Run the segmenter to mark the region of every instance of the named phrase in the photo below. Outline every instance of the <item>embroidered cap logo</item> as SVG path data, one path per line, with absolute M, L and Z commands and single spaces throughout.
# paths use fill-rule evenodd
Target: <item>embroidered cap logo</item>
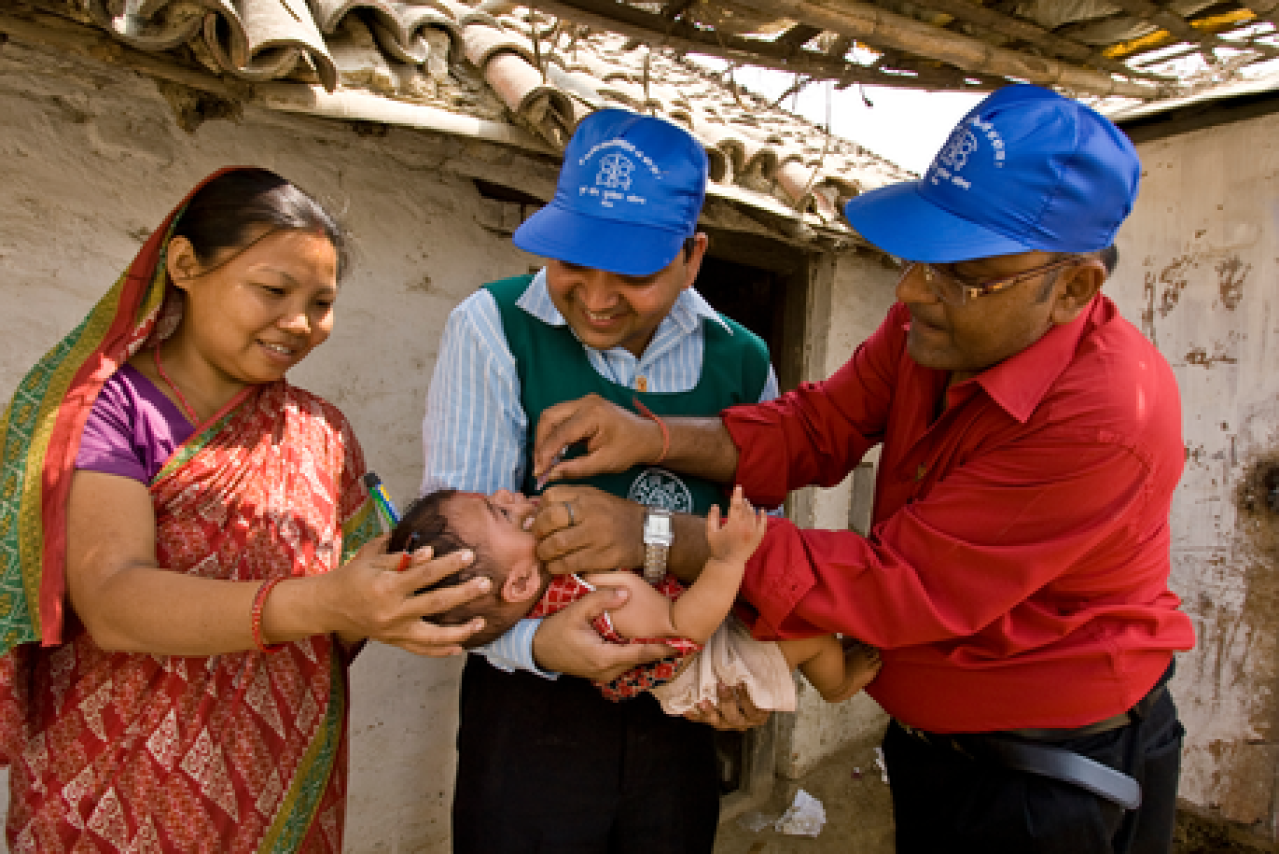
M 613 208 L 619 201 L 635 205 L 646 205 L 648 200 L 643 193 L 645 185 L 641 180 L 639 187 L 632 189 L 637 168 L 636 160 L 648 168 L 653 181 L 661 181 L 662 172 L 651 159 L 626 139 L 611 139 L 596 145 L 581 158 L 580 165 L 584 166 L 600 152 L 605 152 L 599 159 L 599 166 L 592 185 L 581 184 L 578 188 L 579 196 L 594 198 L 603 208 Z M 635 160 L 620 151 L 607 151 L 611 148 L 620 148 L 631 153 Z
M 977 140 L 971 131 L 966 128 L 961 127 L 950 139 L 941 153 L 937 156 L 937 161 L 954 171 L 960 171 L 966 164 L 968 157 L 977 147 Z
M 933 163 L 927 178 L 934 185 L 944 181 L 965 190 L 971 188 L 971 182 L 959 174 L 969 162 L 970 158 L 978 149 L 981 139 L 985 138 L 991 148 L 991 157 L 996 168 L 1002 167 L 1006 157 L 1006 149 L 1002 137 L 991 122 L 983 122 L 977 115 L 957 127 Z
M 600 170 L 596 177 L 596 184 L 608 188 L 625 190 L 630 188 L 631 182 L 631 174 L 635 167 L 629 159 L 619 153 L 613 152 L 601 159 Z

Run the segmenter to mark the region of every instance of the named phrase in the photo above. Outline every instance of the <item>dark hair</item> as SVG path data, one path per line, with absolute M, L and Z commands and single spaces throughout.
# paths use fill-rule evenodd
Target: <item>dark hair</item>
M 485 627 L 462 644 L 467 649 L 481 646 L 501 636 L 510 626 L 492 618 L 495 605 L 501 601 L 496 595 L 507 575 L 507 568 L 498 566 L 477 545 L 465 542 L 453 527 L 445 512 L 447 503 L 458 494 L 457 490 L 443 489 L 425 495 L 410 504 L 392 533 L 387 546 L 388 554 L 427 546 L 432 547 L 434 557 L 441 557 L 467 548 L 475 553 L 475 559 L 471 565 L 418 590 L 418 594 L 458 585 L 478 576 L 488 576 L 494 585 L 491 593 L 431 617 L 431 621 L 443 625 L 462 625 L 477 616 L 485 617 Z
M 1112 275 L 1117 267 L 1119 257 L 1119 253 L 1117 248 L 1113 243 L 1097 253 L 1097 256 L 1105 267 L 1108 276 Z
M 684 261 L 687 263 L 695 250 L 696 246 L 696 235 L 684 239 L 682 246 L 682 252 Z
M 237 170 L 217 177 L 196 192 L 180 215 L 173 229 L 173 234 L 188 239 L 201 266 L 224 263 L 267 234 L 286 229 L 312 232 L 323 235 L 331 242 L 338 256 L 338 279 L 344 275 L 349 261 L 346 234 L 334 217 L 313 198 L 282 177 L 268 170 L 255 168 Z M 229 250 L 234 250 L 229 257 L 221 257 Z M 263 225 L 267 229 L 260 234 L 256 233 Z

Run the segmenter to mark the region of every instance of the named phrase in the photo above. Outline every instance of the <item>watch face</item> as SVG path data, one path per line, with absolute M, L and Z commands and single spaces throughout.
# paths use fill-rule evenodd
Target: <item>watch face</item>
M 672 534 L 670 517 L 665 515 L 658 515 L 654 514 L 649 516 L 646 521 L 645 532 L 646 536 L 654 538 L 667 538 Z

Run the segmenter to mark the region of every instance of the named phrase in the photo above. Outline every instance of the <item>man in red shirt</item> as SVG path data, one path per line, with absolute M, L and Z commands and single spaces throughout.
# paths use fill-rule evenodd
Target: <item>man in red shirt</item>
M 1132 144 L 1108 120 L 1079 103 L 1034 86 L 1010 86 L 992 95 L 964 117 L 922 180 L 871 191 L 849 202 L 845 214 L 864 238 L 906 261 L 894 306 L 881 326 L 836 374 L 765 404 L 727 409 L 719 419 L 645 419 L 588 398 L 547 410 L 539 424 L 535 465 L 560 480 L 648 461 L 744 488 L 751 501 L 771 507 L 799 486 L 838 484 L 874 445 L 882 445 L 871 534 L 803 530 L 777 519 L 747 569 L 742 595 L 757 612 L 756 637 L 785 639 L 835 630 L 881 648 L 884 667 L 868 691 L 893 718 L 884 743 L 901 852 L 1168 852 L 1171 841 L 1183 730 L 1166 687 L 1174 652 L 1194 645 L 1193 627 L 1169 588 L 1169 509 L 1184 459 L 1177 385 L 1167 362 L 1100 291 L 1117 257 L 1111 241 L 1135 199 L 1140 166 Z M 534 525 L 553 571 L 586 571 L 597 548 L 563 508 L 550 502 Z M 697 520 L 677 518 L 669 562 L 678 576 L 694 573 L 706 551 Z M 589 453 L 568 462 L 551 462 L 559 447 L 587 438 Z M 643 562 L 637 531 L 632 563 Z

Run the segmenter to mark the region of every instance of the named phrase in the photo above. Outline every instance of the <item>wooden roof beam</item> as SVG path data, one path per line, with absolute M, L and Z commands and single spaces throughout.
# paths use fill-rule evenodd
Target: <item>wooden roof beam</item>
M 797 23 L 775 39 L 773 43 L 786 45 L 796 50 L 800 49 L 814 37 L 822 32 L 820 28 L 801 23 Z
M 1100 96 L 1114 95 L 1150 100 L 1162 94 L 1156 86 L 1132 80 L 1116 80 L 1109 74 L 986 44 L 980 40 L 949 31 L 854 0 L 736 0 L 735 4 L 775 18 L 783 16 L 852 37 L 875 48 L 891 47 L 946 63 L 967 72 L 1008 77 Z M 608 3 L 612 9 L 625 8 L 616 3 Z
M 960 73 L 921 72 L 911 76 L 880 71 L 841 58 L 837 59 L 814 51 L 791 51 L 785 46 L 777 46 L 773 42 L 727 35 L 696 28 L 680 20 L 668 21 L 658 15 L 608 0 L 534 0 L 526 4 L 550 14 L 594 28 L 644 40 L 647 44 L 718 57 L 740 65 L 751 65 L 834 80 L 844 85 L 859 83 L 925 90 L 986 91 L 993 87 L 984 83 L 968 84 L 966 78 L 980 76 Z
M 927 0 L 926 6 L 951 15 L 956 18 L 985 28 L 1050 52 L 1057 56 L 1090 66 L 1104 69 L 1113 73 L 1138 77 L 1158 82 L 1175 83 L 1175 78 L 1132 69 L 1121 62 L 1108 58 L 1092 47 L 1072 39 L 1061 37 L 1038 25 L 994 10 L 967 0 Z
M 1253 13 L 1258 19 L 1273 24 L 1279 29 L 1279 0 L 1252 0 L 1252 2 L 1240 3 L 1242 7 Z
M 1177 37 L 1166 29 L 1159 29 L 1148 35 L 1110 46 L 1105 51 L 1113 56 L 1123 56 L 1126 63 L 1141 67 L 1154 65 L 1196 53 L 1202 53 L 1202 47 L 1197 41 L 1188 43 L 1179 41 Z M 1229 32 L 1237 29 L 1237 21 L 1223 20 L 1223 16 L 1212 16 L 1205 18 L 1195 18 L 1190 23 L 1197 29 L 1214 33 Z M 1246 50 L 1263 47 L 1255 43 L 1223 41 L 1224 44 L 1238 50 Z M 1182 50 L 1153 57 L 1149 55 L 1183 44 Z M 1265 55 L 1260 55 L 1253 61 L 1266 59 Z M 1257 54 L 1264 54 L 1259 48 Z M 1272 33 L 1266 37 L 1274 37 Z
M 948 68 L 941 70 L 927 66 L 940 64 L 936 61 L 890 48 L 882 50 L 872 67 L 887 73 L 894 71 L 906 71 L 917 74 L 944 73 L 975 80 L 989 89 L 997 89 L 1009 83 L 1004 78 L 977 73 L 964 72 L 958 69 Z
M 1244 45 L 1220 38 L 1210 30 L 1197 28 L 1184 18 L 1171 11 L 1156 5 L 1148 0 L 1112 0 L 1126 11 L 1135 16 L 1154 23 L 1180 40 L 1200 45 L 1206 59 L 1215 60 L 1215 56 L 1211 56 L 1213 49 L 1217 47 L 1224 47 L 1239 50 L 1254 50 L 1270 58 L 1279 57 L 1279 49 L 1259 44 Z

